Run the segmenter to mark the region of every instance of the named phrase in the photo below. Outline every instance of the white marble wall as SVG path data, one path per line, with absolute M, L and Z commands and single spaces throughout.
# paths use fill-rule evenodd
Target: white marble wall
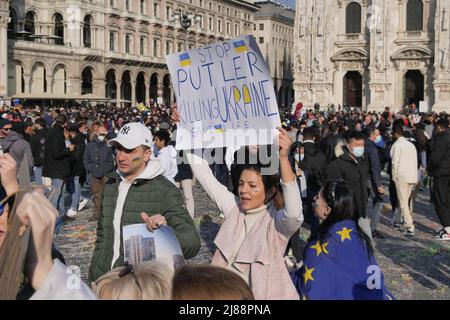
M 344 104 L 344 75 L 350 71 L 358 71 L 363 78 L 362 95 L 362 109 L 380 110 L 387 106 L 399 110 L 404 104 L 404 76 L 408 70 L 419 70 L 424 77 L 424 100 L 428 102 L 428 110 L 450 110 L 450 33 L 450 0 L 424 0 L 424 27 L 422 32 L 406 32 L 406 8 L 408 0 L 387 1 L 386 0 L 297 0 L 294 54 L 295 64 L 294 71 L 295 75 L 294 86 L 296 98 L 295 103 L 302 102 L 309 107 L 318 102 L 323 106 L 330 104 Z M 346 7 L 351 2 L 358 2 L 362 8 L 361 20 L 362 28 L 361 34 L 345 35 Z

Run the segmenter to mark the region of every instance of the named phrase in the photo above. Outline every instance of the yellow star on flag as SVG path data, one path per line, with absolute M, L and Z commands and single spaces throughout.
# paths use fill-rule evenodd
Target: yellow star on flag
M 351 240 L 350 235 L 350 234 L 352 230 L 353 229 L 347 229 L 345 226 L 342 230 L 337 232 L 341 237 L 341 241 L 344 242 L 345 239 L 347 239 Z
M 310 247 L 316 251 L 318 257 L 323 251 L 326 254 L 328 254 L 328 252 L 326 248 L 328 246 L 328 242 L 327 242 L 322 245 L 321 245 L 320 241 L 316 241 L 318 242 L 313 246 Z
M 313 279 L 312 274 L 315 268 L 307 269 L 309 268 L 305 265 L 304 282 L 306 284 L 308 280 L 314 281 L 314 277 Z

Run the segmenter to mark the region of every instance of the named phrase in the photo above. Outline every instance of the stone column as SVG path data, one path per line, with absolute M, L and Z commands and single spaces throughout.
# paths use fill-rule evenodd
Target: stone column
M 116 104 L 119 108 L 120 107 L 123 105 L 118 101 L 122 98 L 121 95 L 121 82 L 123 81 L 119 80 L 116 80 Z
M 9 17 L 2 16 L 0 19 L 0 97 L 5 97 L 8 93 L 8 54 L 7 47 L 8 49 L 7 42 L 7 26 L 9 22 Z
M 150 105 L 150 82 L 146 80 L 145 83 L 145 96 L 146 98 L 144 103 L 146 106 Z
M 93 80 L 93 95 L 99 96 L 105 98 L 106 98 L 106 84 L 107 84 L 106 80 L 102 79 L 97 79 Z
M 163 98 L 163 82 L 158 82 L 157 89 L 157 103 L 159 98 L 160 101 L 160 98 Z
M 132 106 L 135 106 L 136 104 L 136 81 L 132 80 L 131 82 L 130 80 L 131 86 L 131 102 Z
M 31 93 L 31 88 L 30 86 L 31 82 L 30 84 L 31 76 L 29 75 L 25 75 L 23 76 L 24 80 L 24 93 Z
M 45 93 L 53 93 L 53 76 L 51 76 L 47 75 L 45 79 L 47 84 L 46 92 L 42 92 Z
M 175 96 L 172 83 L 169 85 L 170 93 L 170 105 L 167 107 L 172 107 L 170 106 L 174 103 L 175 99 Z

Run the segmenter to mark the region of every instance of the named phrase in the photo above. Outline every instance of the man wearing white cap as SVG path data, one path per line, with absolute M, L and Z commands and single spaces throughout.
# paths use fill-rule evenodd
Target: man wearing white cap
M 128 123 L 121 128 L 116 138 L 109 141 L 108 146 L 114 147 L 117 165 L 117 171 L 109 175 L 104 191 L 101 210 L 97 232 L 96 246 L 93 255 L 88 280 L 93 281 L 114 268 L 123 265 L 124 261 L 123 254 L 122 227 L 127 225 L 145 222 L 148 229 L 153 231 L 163 224 L 173 228 L 181 247 L 185 258 L 191 258 L 198 253 L 200 246 L 200 239 L 193 220 L 187 212 L 181 192 L 163 176 L 164 171 L 157 160 L 150 161 L 153 136 L 149 129 L 141 123 Z

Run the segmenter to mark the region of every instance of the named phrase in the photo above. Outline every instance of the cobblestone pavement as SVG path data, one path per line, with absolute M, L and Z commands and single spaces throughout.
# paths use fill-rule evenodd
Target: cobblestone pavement
M 376 246 L 375 252 L 377 261 L 385 275 L 386 286 L 397 299 L 435 299 L 450 300 L 450 241 L 443 242 L 432 239 L 434 232 L 440 228 L 433 206 L 429 202 L 428 190 L 420 192 L 417 199 L 414 217 L 417 231 L 413 238 L 409 238 L 389 226 L 389 221 L 392 216 L 389 204 L 385 205 L 379 229 L 387 238 L 375 240 Z M 66 222 L 59 237 L 55 240 L 57 247 L 63 254 L 68 265 L 75 265 L 80 267 L 82 279 L 86 280 L 96 236 L 96 223 L 87 221 L 92 212 L 89 207 L 81 212 L 75 221 Z M 213 241 L 223 220 L 219 217 L 219 213 L 198 183 L 194 188 L 194 194 L 196 209 L 195 221 L 202 239 L 202 246 L 198 255 L 187 263 L 209 263 L 215 249 Z M 309 234 L 306 226 L 302 226 L 301 238 L 306 239 Z M 386 196 L 385 203 L 389 202 Z

